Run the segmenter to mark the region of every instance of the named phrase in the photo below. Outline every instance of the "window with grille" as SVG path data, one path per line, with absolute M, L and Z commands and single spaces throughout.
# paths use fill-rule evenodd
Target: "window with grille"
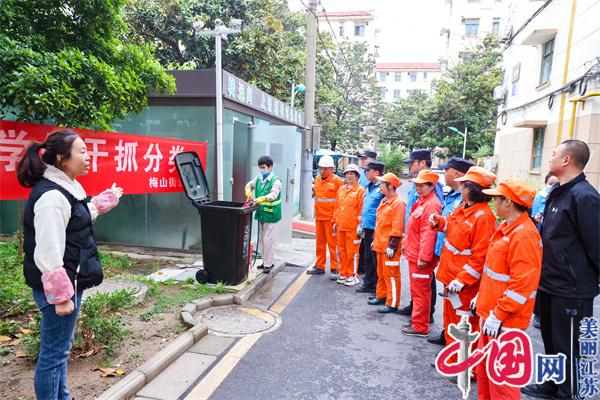
M 479 19 L 478 18 L 476 19 L 472 18 L 470 19 L 466 19 L 464 20 L 465 28 L 465 35 L 468 36 L 478 36 L 479 23 Z
M 541 127 L 542 128 L 535 128 L 534 130 L 533 147 L 531 165 L 531 170 L 539 170 L 541 166 L 543 148 L 545 132 L 545 128 Z
M 542 57 L 540 77 L 540 84 L 542 84 L 550 81 L 551 72 L 552 68 L 553 52 L 554 48 L 554 38 L 544 44 L 542 53 Z

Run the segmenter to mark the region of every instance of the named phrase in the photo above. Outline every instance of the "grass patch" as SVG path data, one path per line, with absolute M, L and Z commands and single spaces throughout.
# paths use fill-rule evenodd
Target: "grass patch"
M 35 306 L 31 290 L 25 283 L 23 272 L 23 260 L 18 254 L 18 243 L 16 239 L 11 240 L 0 244 L 0 320 L 6 320 L 7 317 L 24 314 Z
M 229 292 L 227 288 L 222 282 L 217 283 L 214 287 L 201 284 L 193 284 L 186 281 L 182 283 L 170 279 L 162 282 L 157 282 L 146 277 L 127 276 L 127 279 L 134 279 L 148 286 L 147 298 L 153 299 L 154 303 L 150 309 L 139 316 L 142 321 L 150 321 L 157 315 L 167 312 L 192 300 L 204 297 L 213 294 L 221 294 Z M 178 288 L 177 292 L 174 294 L 172 288 Z M 166 291 L 170 291 L 167 295 Z
M 123 273 L 131 266 L 131 261 L 127 255 L 115 256 L 111 254 L 104 251 L 99 250 L 99 257 L 106 279 Z

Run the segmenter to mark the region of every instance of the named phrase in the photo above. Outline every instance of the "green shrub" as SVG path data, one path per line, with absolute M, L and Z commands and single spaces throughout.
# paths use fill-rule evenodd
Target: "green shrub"
M 34 314 L 34 323 L 29 324 L 28 328 L 31 332 L 25 334 L 21 337 L 24 348 L 24 352 L 29 358 L 33 360 L 37 359 L 39 353 L 40 345 L 41 317 L 41 313 L 38 312 Z
M 4 243 L 0 243 L 0 316 L 3 320 L 6 316 L 23 314 L 34 307 L 34 304 L 30 288 L 25 283 L 23 272 L 23 260 L 18 254 L 18 243 L 16 238 Z
M 121 290 L 111 293 L 97 293 L 88 297 L 81 307 L 79 321 L 76 335 L 77 339 L 75 344 L 81 351 L 85 352 L 99 347 L 103 349 L 106 356 L 110 356 L 114 355 L 116 349 L 128 332 L 124 327 L 122 319 L 118 312 L 133 303 L 134 297 L 133 293 L 128 290 Z

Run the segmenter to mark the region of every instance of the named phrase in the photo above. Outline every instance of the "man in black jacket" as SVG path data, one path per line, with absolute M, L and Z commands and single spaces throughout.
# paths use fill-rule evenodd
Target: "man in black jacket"
M 599 294 L 600 256 L 600 196 L 587 180 L 583 171 L 590 157 L 590 152 L 587 144 L 579 140 L 566 140 L 554 150 L 550 162 L 549 172 L 558 178 L 558 182 L 549 194 L 546 202 L 541 230 L 543 249 L 541 277 L 537 294 L 540 308 L 541 331 L 546 355 L 564 353 L 568 357 L 565 368 L 566 381 L 558 386 L 552 381 L 539 385 L 528 385 L 522 389 L 522 393 L 539 398 L 551 398 L 566 399 L 577 398 L 578 387 L 577 380 L 579 352 L 579 329 L 581 320 L 585 317 L 593 317 L 593 299 Z

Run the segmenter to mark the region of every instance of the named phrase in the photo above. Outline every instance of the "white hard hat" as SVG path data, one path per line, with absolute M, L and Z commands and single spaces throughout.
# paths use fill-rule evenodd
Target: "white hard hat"
M 347 172 L 355 172 L 356 174 L 360 174 L 360 172 L 359 167 L 355 164 L 348 164 L 348 166 L 344 169 L 343 174 L 344 174 Z
M 319 168 L 320 167 L 329 168 L 334 168 L 334 162 L 332 157 L 328 155 L 323 155 L 320 159 L 318 163 Z

